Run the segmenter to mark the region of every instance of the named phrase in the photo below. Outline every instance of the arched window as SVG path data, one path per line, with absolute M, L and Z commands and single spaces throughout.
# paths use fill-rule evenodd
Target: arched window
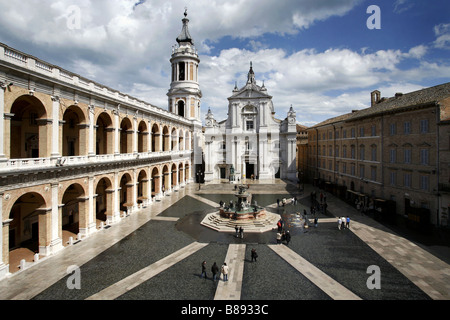
M 182 117 L 186 116 L 185 115 L 185 104 L 183 100 L 180 100 L 178 103 L 178 115 Z
M 179 68 L 179 81 L 184 81 L 185 79 L 185 63 L 183 62 L 181 62 L 178 64 Z

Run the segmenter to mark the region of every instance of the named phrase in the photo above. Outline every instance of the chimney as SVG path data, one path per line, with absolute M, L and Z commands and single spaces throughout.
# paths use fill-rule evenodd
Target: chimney
M 403 96 L 403 93 L 396 93 L 395 96 L 395 98 L 399 98 Z
M 381 95 L 380 91 L 376 90 L 371 93 L 371 107 L 372 107 L 376 104 L 380 102 Z

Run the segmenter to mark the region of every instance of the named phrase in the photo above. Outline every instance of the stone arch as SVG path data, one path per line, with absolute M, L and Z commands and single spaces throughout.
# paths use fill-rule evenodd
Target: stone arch
M 44 158 L 49 156 L 49 148 L 50 142 L 48 137 L 51 137 L 51 124 L 47 120 L 48 115 L 44 104 L 36 97 L 29 95 L 22 95 L 13 102 L 10 113 L 12 115 L 10 121 L 10 144 L 9 153 L 11 159 L 36 158 Z
M 114 154 L 113 131 L 114 131 L 112 118 L 107 112 L 103 112 L 98 115 L 96 122 L 96 132 L 95 136 L 96 150 L 96 154 L 99 155 Z
M 50 217 L 48 205 L 45 198 L 40 192 L 33 190 L 29 190 L 19 195 L 15 201 L 11 201 L 11 206 L 8 212 L 7 227 L 2 230 L 9 235 L 7 243 L 3 243 L 5 247 L 9 247 L 9 254 L 4 262 L 10 265 L 10 272 L 13 273 L 19 270 L 18 268 L 21 258 L 29 262 L 33 262 L 34 254 L 39 252 L 41 247 L 46 247 L 50 245 L 51 230 L 48 230 Z
M 123 118 L 120 124 L 120 141 L 119 145 L 120 147 L 120 153 L 122 154 L 126 154 L 133 153 L 133 128 L 131 120 L 127 117 L 126 117 L 124 118 Z
M 113 197 L 114 191 L 112 187 L 113 186 L 110 178 L 105 176 L 106 177 L 99 177 L 95 187 L 95 192 L 96 196 L 94 206 L 95 206 L 94 211 L 96 216 L 97 224 L 97 228 L 101 222 L 107 221 L 109 217 L 113 217 L 114 209 Z
M 61 142 L 62 144 L 61 148 L 63 156 L 79 156 L 88 154 L 88 129 L 86 121 L 86 117 L 82 109 L 78 106 L 73 105 L 68 107 L 65 111 L 63 115 L 63 125 Z
M 119 175 L 119 202 L 120 210 L 124 212 L 128 212 L 128 208 L 132 208 L 134 206 L 133 195 L 133 188 L 134 184 L 132 176 L 132 174 L 128 172 L 124 172 L 120 177 Z
M 76 239 L 80 231 L 80 227 L 87 228 L 88 214 L 88 209 L 86 193 L 82 185 L 78 183 L 72 183 L 67 187 L 63 193 L 61 201 L 61 214 L 60 221 L 61 219 L 60 237 L 63 241 L 64 246 L 68 245 L 69 237 Z
M 163 180 L 162 183 L 162 191 L 164 192 L 170 189 L 171 183 L 170 179 L 170 175 L 171 175 L 169 170 L 169 166 L 167 164 L 163 166 L 162 171 Z
M 171 189 L 178 185 L 178 178 L 177 180 L 178 172 L 178 168 L 176 163 L 173 163 L 171 167 L 172 178 L 171 181 Z
M 162 130 L 163 139 L 162 146 L 162 151 L 170 151 L 170 133 L 169 128 L 168 126 L 164 126 Z
M 178 169 L 178 185 L 183 184 L 184 184 L 185 180 L 185 175 L 184 164 L 182 163 L 180 163 Z
M 149 180 L 147 172 L 145 169 L 141 169 L 138 173 L 137 178 L 137 202 L 138 204 L 146 202 L 148 199 L 149 189 L 148 191 L 149 185 Z
M 154 197 L 161 192 L 161 178 L 160 171 L 158 167 L 153 167 L 151 170 L 151 182 L 152 180 L 151 189 L 151 193 L 152 197 Z
M 151 132 L 152 134 L 152 152 L 160 152 L 162 147 L 161 144 L 161 130 L 159 124 L 155 123 L 152 126 Z
M 171 142 L 170 151 L 173 151 L 178 150 L 178 132 L 176 128 L 174 126 L 171 131 Z
M 182 130 L 181 128 L 178 132 L 178 146 L 180 151 L 185 150 L 184 137 L 185 136 L 183 128 Z
M 138 153 L 142 153 L 147 152 L 149 151 L 148 146 L 148 136 L 149 132 L 148 131 L 148 127 L 146 121 L 142 120 L 141 120 L 138 125 L 137 133 L 138 137 L 137 142 L 138 143 L 137 150 Z

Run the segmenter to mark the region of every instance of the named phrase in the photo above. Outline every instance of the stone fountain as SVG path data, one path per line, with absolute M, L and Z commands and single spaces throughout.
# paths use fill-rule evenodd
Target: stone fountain
M 236 203 L 230 201 L 229 205 L 224 207 L 219 209 L 221 217 L 235 220 L 252 219 L 264 218 L 266 215 L 266 210 L 255 203 L 251 205 L 252 195 L 247 192 L 248 187 L 242 185 L 238 186 L 239 192 L 234 195 L 238 198 L 237 199 Z
M 241 184 L 238 188 L 238 193 L 235 193 L 236 201 L 231 201 L 219 208 L 219 211 L 206 215 L 201 224 L 206 227 L 213 229 L 219 232 L 235 232 L 235 226 L 243 227 L 246 233 L 260 233 L 270 231 L 276 228 L 276 223 L 281 217 L 277 214 L 266 212 L 265 208 L 258 206 L 256 202 L 252 203 L 252 196 L 248 191 L 248 187 Z

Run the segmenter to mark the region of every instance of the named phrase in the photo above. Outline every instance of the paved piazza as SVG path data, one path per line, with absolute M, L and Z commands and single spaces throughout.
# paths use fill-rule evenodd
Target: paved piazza
M 280 300 L 450 300 L 450 272 L 448 247 L 439 247 L 441 259 L 429 252 L 437 247 L 413 243 L 370 218 L 359 214 L 355 209 L 331 195 L 327 195 L 328 215 L 320 214 L 318 227 L 304 228 L 302 219 L 295 212 L 309 211 L 311 186 L 306 185 L 304 193 L 297 193 L 296 186 L 277 180 L 271 184 L 251 183 L 249 191 L 260 206 L 264 206 L 271 212 L 281 215 L 293 237 L 288 246 L 276 244 L 276 230 L 263 233 L 244 233 L 243 239 L 236 238 L 233 233 L 220 233 L 200 225 L 204 216 L 217 210 L 219 201 L 234 199 L 234 187 L 228 184 L 211 184 L 198 189 L 198 185 L 192 184 L 112 226 L 23 271 L 17 273 L 0 282 L 0 299 L 41 300 Z M 229 282 L 213 281 L 210 268 L 215 261 L 220 267 L 224 261 L 230 266 Z M 74 273 L 67 274 L 68 266 L 79 266 L 81 289 L 71 289 L 66 285 Z M 350 230 L 338 230 L 336 216 L 351 216 Z M 380 289 L 369 289 L 367 283 L 375 283 L 375 273 L 367 271 L 371 265 L 379 268 Z M 299 200 L 298 204 L 277 208 L 276 199 L 291 198 L 295 195 Z M 201 278 L 201 262 L 207 261 L 207 279 Z M 251 251 L 254 247 L 258 254 L 257 262 L 251 262 Z

